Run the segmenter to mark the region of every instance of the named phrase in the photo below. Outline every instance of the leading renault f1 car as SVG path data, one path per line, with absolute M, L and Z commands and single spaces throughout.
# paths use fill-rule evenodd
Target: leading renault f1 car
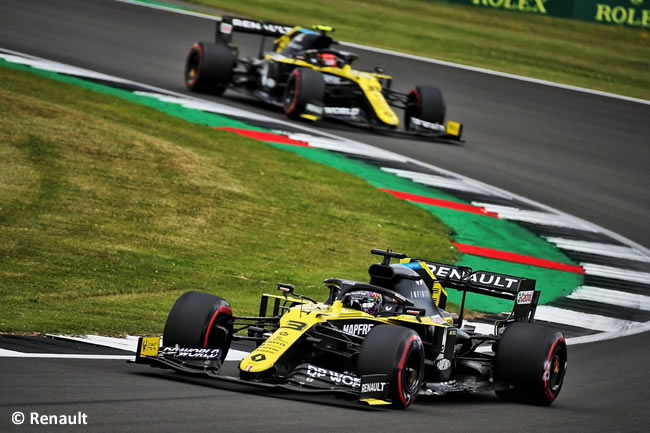
M 186 61 L 184 78 L 186 86 L 194 91 L 221 94 L 227 89 L 243 92 L 265 102 L 282 108 L 290 118 L 314 121 L 326 118 L 393 134 L 416 136 L 447 141 L 461 142 L 462 124 L 452 121 L 445 122 L 446 108 L 442 93 L 436 86 L 418 85 L 409 94 L 401 93 L 391 89 L 392 78 L 380 66 L 371 72 L 355 70 L 351 65 L 357 58 L 356 54 L 333 48 L 336 43 L 327 33 L 335 30 L 327 26 L 314 26 L 314 30 L 298 26 L 292 27 L 240 18 L 224 17 L 217 23 L 216 42 L 197 42 L 192 47 Z M 258 57 L 240 57 L 232 41 L 234 31 L 261 35 L 261 45 Z M 275 37 L 272 51 L 265 51 L 265 40 L 267 36 Z M 400 120 L 394 109 L 404 109 L 404 129 L 399 129 Z
M 372 250 L 384 260 L 369 267 L 370 283 L 333 278 L 324 281 L 329 295 L 321 302 L 295 293 L 292 285 L 278 284 L 281 294 L 263 294 L 258 317 L 235 316 L 226 300 L 209 293 L 188 292 L 179 297 L 169 313 L 162 337 L 139 338 L 136 362 L 175 370 L 182 373 L 206 375 L 219 380 L 244 383 L 264 388 L 285 389 L 309 393 L 334 393 L 372 405 L 390 405 L 395 408 L 406 408 L 421 394 L 438 395 L 458 391 L 495 391 L 500 398 L 542 405 L 550 405 L 560 393 L 567 365 L 567 346 L 560 332 L 533 322 L 539 294 L 534 280 L 416 259 L 392 251 Z M 467 292 L 514 300 L 513 311 L 508 317 L 495 323 L 493 334 L 483 335 L 463 323 L 464 300 Z M 251 340 L 258 346 L 239 363 L 239 377 L 224 376 L 221 368 L 233 340 Z M 444 311 L 448 289 L 462 290 L 463 300 L 459 316 Z

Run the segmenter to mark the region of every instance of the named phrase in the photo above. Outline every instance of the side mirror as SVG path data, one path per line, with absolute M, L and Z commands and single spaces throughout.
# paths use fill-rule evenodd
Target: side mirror
M 412 315 L 417 317 L 424 316 L 425 314 L 425 309 L 421 308 L 413 307 L 405 307 L 404 310 L 404 314 Z
M 277 283 L 277 289 L 284 293 L 285 295 L 289 294 L 293 294 L 295 287 L 294 285 L 282 283 Z

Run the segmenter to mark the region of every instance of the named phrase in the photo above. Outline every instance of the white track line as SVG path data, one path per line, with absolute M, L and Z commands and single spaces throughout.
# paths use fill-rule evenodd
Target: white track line
M 580 252 L 635 261 L 650 262 L 650 256 L 645 255 L 636 249 L 624 246 L 609 244 L 584 241 L 554 237 L 546 237 L 546 240 L 554 244 L 564 250 Z
M 285 135 L 291 139 L 308 142 L 307 143 L 312 147 L 333 151 L 336 151 L 363 156 L 371 155 L 377 158 L 401 162 L 406 162 L 407 158 L 394 153 L 364 143 L 356 142 L 351 143 L 331 138 L 314 136 L 306 134 L 277 131 L 277 132 Z
M 581 265 L 584 269 L 586 275 L 590 275 L 638 283 L 645 284 L 650 284 L 650 273 L 635 271 L 600 265 L 585 263 L 581 263 Z
M 573 91 L 595 95 L 637 103 L 650 105 L 650 100 L 641 99 L 575 86 L 538 79 L 477 67 L 415 55 L 349 42 L 339 41 L 339 45 L 396 57 L 397 57 L 459 69 L 526 82 Z M 160 5 L 142 3 L 136 0 L 114 0 L 119 2 L 165 11 L 178 14 L 196 17 L 213 21 L 220 21 L 222 17 Z
M 128 336 L 124 338 L 107 337 L 96 335 L 88 335 L 84 337 L 53 334 L 51 335 L 47 336 L 68 340 L 75 341 L 107 347 L 129 351 L 135 353 L 137 350 L 138 336 Z M 239 350 L 230 349 L 226 358 L 227 361 L 237 361 L 243 359 L 247 353 Z
M 569 295 L 568 298 L 578 300 L 584 300 L 640 310 L 650 311 L 650 296 L 635 294 L 589 286 L 581 286 Z
M 135 355 L 101 355 L 79 354 L 67 354 L 45 353 L 29 353 L 0 349 L 0 358 L 44 358 L 67 359 L 85 359 L 108 360 L 133 360 Z
M 8 54 L 0 54 L 0 57 L 9 62 L 30 66 L 36 68 L 58 73 L 69 75 L 83 75 L 84 77 L 121 83 L 127 83 L 129 81 L 94 71 L 90 71 L 85 69 L 47 60 L 42 60 L 33 58 L 29 58 Z
M 118 349 L 132 352 L 136 352 L 137 348 L 137 337 L 128 336 L 124 338 L 108 337 L 96 335 L 88 335 L 84 337 L 80 337 L 55 334 L 46 334 L 46 336 L 61 339 L 80 342 Z
M 468 179 L 457 177 L 452 178 L 448 177 L 393 168 L 382 167 L 381 170 L 418 183 L 434 187 L 449 189 L 458 191 L 473 192 L 480 192 L 487 195 L 495 195 L 491 190 L 484 188 L 480 185 Z
M 184 95 L 182 96 L 178 95 L 172 96 L 160 93 L 139 91 L 135 91 L 134 94 L 153 98 L 161 101 L 178 105 L 187 108 L 223 115 L 235 116 L 253 120 L 264 121 L 268 120 L 268 116 L 260 115 L 248 110 L 244 110 L 210 101 L 198 99 Z
M 643 323 L 632 321 L 618 319 L 600 315 L 586 313 L 549 306 L 541 305 L 537 307 L 534 319 L 549 322 L 556 323 L 599 331 L 606 332 L 614 330 L 621 331 L 636 327 Z
M 583 344 L 618 338 L 634 335 L 640 333 L 650 331 L 650 322 L 644 322 L 625 329 L 620 329 L 615 331 L 611 331 L 590 335 L 568 338 L 567 340 L 567 344 Z
M 497 213 L 500 218 L 516 221 L 526 222 L 536 224 L 577 229 L 593 232 L 599 232 L 598 228 L 575 217 L 567 215 L 560 215 L 553 213 L 539 211 L 527 210 L 507 206 L 478 202 L 471 202 L 475 206 L 482 207 L 487 211 Z

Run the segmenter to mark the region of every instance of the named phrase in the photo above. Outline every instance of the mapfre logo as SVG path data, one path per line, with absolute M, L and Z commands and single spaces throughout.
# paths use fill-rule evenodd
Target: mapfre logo
M 534 291 L 522 291 L 517 294 L 517 304 L 529 304 L 532 302 Z
M 345 324 L 342 329 L 344 332 L 355 335 L 367 335 L 372 329 L 376 325 L 365 323 L 358 323 L 356 324 Z

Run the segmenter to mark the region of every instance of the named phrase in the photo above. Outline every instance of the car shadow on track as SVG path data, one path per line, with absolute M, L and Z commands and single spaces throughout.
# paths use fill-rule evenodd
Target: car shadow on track
M 334 119 L 321 120 L 317 122 L 313 122 L 305 120 L 292 121 L 285 116 L 282 108 L 258 100 L 250 96 L 229 91 L 225 97 L 210 97 L 210 99 L 216 102 L 228 104 L 228 103 L 235 104 L 235 107 L 240 109 L 255 108 L 257 112 L 273 118 L 278 121 L 283 121 L 295 124 L 295 132 L 303 132 L 298 128 L 303 127 L 312 128 L 324 133 L 352 135 L 356 139 L 362 141 L 366 141 L 370 139 L 374 136 L 378 136 L 395 139 L 398 143 L 402 140 L 406 140 L 410 142 L 419 142 L 428 143 L 445 144 L 457 146 L 459 142 L 441 139 L 433 140 L 417 136 L 397 135 L 385 130 L 375 130 L 369 127 L 357 126 L 352 125 L 343 121 L 338 121 Z M 259 123 L 256 120 L 241 119 L 253 124 Z M 401 110 L 396 110 L 402 119 Z M 260 126 L 270 126 L 266 124 Z
M 154 372 L 132 372 L 131 374 L 137 375 L 141 377 L 148 377 L 168 380 L 228 391 L 255 395 L 293 401 L 297 401 L 343 408 L 353 410 L 368 411 L 387 410 L 386 408 L 372 407 L 353 400 L 344 399 L 333 395 L 315 395 L 285 390 L 274 390 L 260 389 L 259 387 L 241 382 L 235 383 L 218 381 L 210 378 L 165 371 L 161 372 L 152 371 Z
M 452 393 L 441 396 L 430 396 L 422 395 L 417 398 L 416 404 L 421 405 L 450 406 L 457 406 L 461 405 L 465 406 L 472 405 L 478 405 L 482 406 L 491 405 L 501 405 L 505 404 L 494 393 L 486 392 L 474 393 L 466 392 L 459 392 L 455 393 Z
M 386 411 L 392 408 L 385 406 L 369 406 L 352 399 L 343 398 L 333 394 L 310 394 L 285 390 L 275 390 L 265 389 L 242 382 L 227 382 L 201 375 L 189 375 L 166 370 L 149 370 L 145 371 L 134 371 L 129 373 L 139 376 L 179 382 L 228 391 L 255 395 L 286 400 L 303 402 L 362 411 Z M 443 406 L 500 405 L 504 403 L 492 393 L 453 393 L 442 396 L 419 396 L 415 404 L 422 407 L 434 406 L 438 407 Z M 226 376 L 237 377 L 238 373 L 237 363 L 225 362 L 222 372 Z

